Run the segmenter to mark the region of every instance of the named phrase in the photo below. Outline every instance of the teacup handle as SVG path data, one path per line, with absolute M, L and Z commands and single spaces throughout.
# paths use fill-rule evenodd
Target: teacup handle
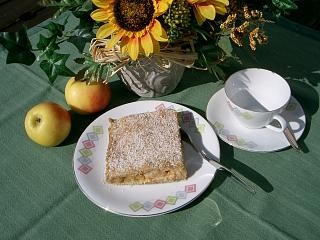
M 279 132 L 283 132 L 284 130 L 287 126 L 287 122 L 283 117 L 279 115 L 275 115 L 274 117 L 273 115 L 273 120 L 275 120 L 279 122 L 281 126 L 280 128 L 270 125 L 270 124 L 266 126 L 268 128 L 275 131 Z

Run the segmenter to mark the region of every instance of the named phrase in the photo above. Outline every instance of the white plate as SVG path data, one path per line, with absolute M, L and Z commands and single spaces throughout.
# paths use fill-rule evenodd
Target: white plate
M 254 152 L 270 152 L 279 150 L 291 146 L 283 133 L 276 132 L 267 128 L 253 129 L 249 129 L 240 124 L 238 120 L 233 115 L 226 103 L 226 96 L 223 88 L 211 97 L 207 106 L 206 115 L 209 122 L 211 122 L 218 136 L 225 142 L 237 148 Z M 306 122 L 304 111 L 298 101 L 293 97 L 291 97 L 290 101 L 285 111 L 280 114 L 289 122 L 289 123 L 297 140 L 300 138 L 305 128 Z
M 105 113 L 92 122 L 82 134 L 76 146 L 73 159 L 75 176 L 79 186 L 83 193 L 94 203 L 98 206 L 108 211 L 118 214 L 128 216 L 153 216 L 162 214 L 173 211 L 184 206 L 192 201 L 200 195 L 209 185 L 213 179 L 216 169 L 197 154 L 190 145 L 184 143 L 184 149 L 187 169 L 190 176 L 184 181 L 162 184 L 138 185 L 115 185 L 106 183 L 104 179 L 105 169 L 105 158 L 108 142 L 108 119 L 112 117 L 116 119 L 127 115 L 153 111 L 163 108 L 172 108 L 179 112 L 182 112 L 182 121 L 185 127 L 193 117 L 198 134 L 200 132 L 203 144 L 215 157 L 220 158 L 220 151 L 218 139 L 214 131 L 208 122 L 202 117 L 191 109 L 178 104 L 161 101 L 140 101 L 123 105 L 110 110 Z

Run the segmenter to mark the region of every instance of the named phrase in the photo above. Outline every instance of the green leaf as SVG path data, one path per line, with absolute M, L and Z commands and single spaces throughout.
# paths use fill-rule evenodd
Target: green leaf
M 76 81 L 82 81 L 86 80 L 84 78 L 86 72 L 88 68 L 89 67 L 86 67 L 78 71 L 78 73 L 76 73 L 75 78 Z
M 74 61 L 75 63 L 80 64 L 84 64 L 85 60 L 85 58 L 75 58 Z
M 30 51 L 24 50 L 26 51 L 14 50 L 10 50 L 12 51 L 8 51 L 8 53 L 6 61 L 7 64 L 16 63 L 24 64 L 29 66 L 33 64 L 36 59 L 35 55 Z
M 293 2 L 295 1 L 289 0 L 272 0 L 273 5 L 279 9 L 283 11 L 288 10 L 293 10 L 298 8 L 298 6 Z
M 92 11 L 92 7 L 91 0 L 40 0 L 40 5 L 48 7 L 58 7 L 58 9 L 54 16 L 54 17 L 58 17 L 61 13 L 68 11 L 74 11 L 78 9 L 84 9 Z
M 94 22 L 90 15 L 92 11 L 93 10 L 89 10 L 87 11 L 73 11 L 72 14 L 77 18 L 80 20 L 78 28 L 81 29 L 93 29 L 94 23 Z
M 60 48 L 56 42 L 56 36 L 49 37 L 47 38 L 40 34 L 39 41 L 37 44 L 37 48 L 40 50 L 45 51 L 54 51 L 60 49 Z
M 23 64 L 30 65 L 34 62 L 36 58 L 33 52 L 32 51 L 32 47 L 29 39 L 27 35 L 26 27 L 24 27 L 18 32 L 1 32 L 0 35 L 0 43 L 4 48 L 8 50 L 8 53 L 6 61 L 7 64 L 12 63 L 19 63 Z
M 92 12 L 93 8 L 92 1 L 90 0 L 86 0 L 82 5 L 82 9 Z
M 65 28 L 65 26 L 61 24 L 53 22 L 50 22 L 49 24 L 43 27 L 44 28 L 49 30 L 51 34 L 51 36 L 57 36 L 61 37 L 63 34 L 63 32 Z
M 87 29 L 76 29 L 74 33 L 74 36 L 69 37 L 69 38 L 67 41 L 75 45 L 79 51 L 80 52 L 82 53 L 85 47 L 86 43 L 89 43 L 94 36 L 94 34 L 91 30 Z
M 209 66 L 208 67 L 208 71 L 212 74 L 219 80 L 225 80 L 226 77 L 224 72 L 222 68 L 220 68 L 217 64 L 213 64 Z
M 40 3 L 40 5 L 50 7 L 65 7 L 72 8 L 79 7 L 84 4 L 85 4 L 86 0 L 41 0 Z
M 218 41 L 218 46 L 222 49 L 226 56 L 232 56 L 233 49 L 229 36 L 221 36 Z
M 69 56 L 69 54 L 65 54 L 53 53 L 47 60 L 43 60 L 40 64 L 41 69 L 46 73 L 50 81 L 52 82 L 56 79 L 58 75 L 65 76 L 73 76 L 75 75 L 70 69 L 65 66 L 67 60 Z

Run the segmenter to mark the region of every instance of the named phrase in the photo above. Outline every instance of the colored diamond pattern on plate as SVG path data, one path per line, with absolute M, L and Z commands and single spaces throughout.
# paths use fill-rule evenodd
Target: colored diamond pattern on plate
M 79 168 L 78 166 L 78 170 L 85 174 L 87 174 L 94 168 L 88 164 L 90 164 L 93 162 L 92 161 L 90 157 L 93 154 L 91 150 L 93 150 L 96 146 L 95 142 L 93 141 L 99 141 L 98 134 L 103 134 L 103 127 L 101 126 L 93 126 L 93 131 L 86 134 L 87 138 L 88 139 L 83 140 L 82 143 L 84 147 L 85 148 L 80 149 L 79 152 L 82 155 L 77 159 L 81 164 Z
M 86 164 L 83 164 L 77 169 L 80 170 L 82 173 L 87 174 L 92 170 L 92 166 L 91 168 L 90 166 Z
M 93 131 L 97 134 L 103 134 L 103 127 L 101 126 L 93 126 Z
M 176 197 L 179 199 L 185 199 L 187 195 L 188 194 L 184 191 L 177 191 L 176 193 Z
M 88 164 L 92 162 L 92 160 L 91 159 L 87 157 L 81 156 L 82 157 L 78 158 L 78 161 L 83 164 Z
M 237 136 L 233 135 L 227 135 L 227 139 L 230 141 L 237 141 Z
M 177 199 L 177 197 L 175 196 L 168 196 L 166 200 L 166 203 L 169 204 L 174 205 L 176 203 Z
M 155 109 L 157 110 L 161 110 L 166 108 L 164 104 L 163 103 L 161 104 L 156 106 Z
M 148 201 L 143 204 L 143 209 L 147 211 L 150 211 L 154 206 L 154 204 L 152 202 Z
M 88 134 L 87 132 L 88 139 L 92 141 L 97 141 L 98 139 L 98 135 L 94 132 L 89 132 Z
M 84 149 L 80 149 L 79 151 L 82 155 L 83 156 L 87 157 L 92 155 L 92 153 L 89 149 L 83 148 Z
M 184 187 L 184 191 L 178 191 L 173 195 L 169 195 L 163 199 L 159 199 L 154 202 L 150 201 L 146 201 L 142 203 L 143 202 L 136 201 L 128 205 L 128 206 L 132 211 L 136 212 L 140 210 L 144 210 L 148 212 L 149 211 L 154 208 L 163 209 L 164 209 L 166 205 L 174 205 L 179 201 L 183 201 L 188 198 L 187 197 L 188 194 L 196 192 L 196 184 L 190 184 L 192 185 L 187 185 Z
M 205 128 L 206 125 L 204 124 L 198 124 L 197 127 L 198 131 L 202 134 L 204 132 Z
M 85 148 L 90 149 L 90 148 L 94 148 L 95 146 L 94 142 L 90 140 L 86 140 L 82 142 Z
M 230 132 L 228 129 L 225 129 L 223 124 L 219 122 L 215 122 L 213 125 L 215 129 L 215 130 L 219 135 L 219 136 L 228 141 L 230 141 L 234 143 L 232 144 L 236 144 L 241 147 L 243 146 L 247 146 L 249 148 L 254 148 L 258 147 L 258 145 L 252 141 L 249 141 L 242 138 L 231 133 Z
M 215 122 L 214 125 L 215 128 L 218 129 L 224 129 L 224 125 L 218 122 Z
M 157 200 L 154 204 L 154 207 L 161 209 L 166 205 L 166 201 L 160 200 L 161 199 Z
M 240 146 L 242 146 L 246 144 L 245 140 L 241 138 L 239 140 L 238 138 L 237 144 Z
M 141 209 L 143 206 L 140 202 L 135 202 L 129 205 L 129 207 L 135 212 Z
M 196 192 L 196 184 L 191 184 L 193 185 L 189 185 L 185 186 L 185 192 L 187 193 Z

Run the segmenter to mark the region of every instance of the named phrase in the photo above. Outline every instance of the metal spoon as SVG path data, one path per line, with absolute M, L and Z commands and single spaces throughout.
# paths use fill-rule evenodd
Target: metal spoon
M 238 174 L 234 172 L 230 169 L 222 165 L 215 159 L 207 154 L 204 150 L 200 149 L 200 150 L 196 148 L 196 146 L 192 140 L 192 138 L 184 129 L 180 128 L 180 131 L 182 139 L 186 141 L 188 143 L 205 159 L 211 164 L 218 170 L 222 170 L 230 174 L 231 176 L 245 187 L 245 189 L 254 194 L 256 193 L 255 189 L 252 186 L 245 182 L 245 180 Z

